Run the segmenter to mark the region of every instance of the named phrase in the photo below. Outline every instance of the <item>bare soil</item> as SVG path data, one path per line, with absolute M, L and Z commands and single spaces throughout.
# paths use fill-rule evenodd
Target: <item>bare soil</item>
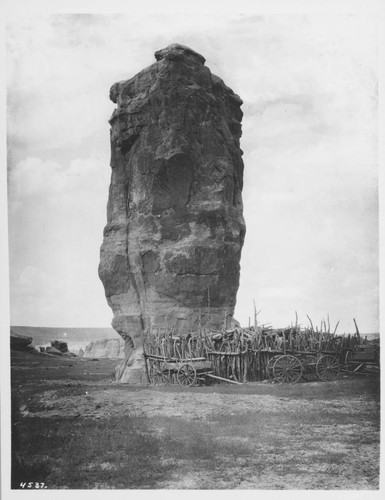
M 379 393 L 379 378 L 346 376 L 332 382 L 311 382 L 294 384 L 249 383 L 241 386 L 223 385 L 183 388 L 177 386 L 155 387 L 132 387 L 114 382 L 113 377 L 116 360 L 89 360 L 56 358 L 27 353 L 12 352 L 12 488 L 20 488 L 20 482 L 41 481 L 49 488 L 161 489 L 379 489 L 380 404 Z

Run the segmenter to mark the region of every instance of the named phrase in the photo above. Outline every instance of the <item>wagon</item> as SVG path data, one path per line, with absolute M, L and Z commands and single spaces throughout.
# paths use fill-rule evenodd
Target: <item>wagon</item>
M 168 358 L 152 355 L 145 355 L 147 366 L 147 371 L 149 382 L 156 385 L 166 385 L 170 383 L 177 383 L 181 386 L 192 386 L 199 382 L 206 382 L 208 377 L 217 378 L 213 375 L 213 363 L 205 358 L 180 359 L 178 358 Z
M 368 373 L 372 373 L 376 374 L 379 370 L 379 347 L 375 344 L 367 346 L 359 346 L 352 349 L 347 350 L 345 354 L 344 364 L 343 369 L 344 372 L 353 374 Z
M 339 360 L 335 353 L 315 353 L 301 352 L 303 353 L 281 354 L 273 356 L 269 361 L 266 368 L 267 377 L 278 382 L 283 382 L 296 383 L 302 378 L 310 379 L 317 378 L 324 381 L 334 380 L 339 374 L 341 369 Z

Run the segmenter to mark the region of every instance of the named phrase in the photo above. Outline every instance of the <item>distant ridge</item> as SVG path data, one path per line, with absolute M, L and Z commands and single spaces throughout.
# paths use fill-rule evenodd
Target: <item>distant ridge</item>
M 11 326 L 10 329 L 15 333 L 22 335 L 33 337 L 34 339 L 39 338 L 45 338 L 52 337 L 52 340 L 57 339 L 66 338 L 74 340 L 92 339 L 109 338 L 119 338 L 119 336 L 113 328 L 94 328 L 90 327 L 86 328 L 76 327 L 41 327 L 19 326 Z

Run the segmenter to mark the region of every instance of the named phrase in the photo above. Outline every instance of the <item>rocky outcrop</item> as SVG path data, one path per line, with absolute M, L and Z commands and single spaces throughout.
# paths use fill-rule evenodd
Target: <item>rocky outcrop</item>
M 239 146 L 242 114 L 240 98 L 204 65 L 205 58 L 183 45 L 174 44 L 155 53 L 156 62 L 129 80 L 113 84 L 109 96 L 117 106 L 111 117 L 111 181 L 99 270 L 108 302 L 114 314 L 112 326 L 126 340 L 126 360 L 116 372 L 122 381 L 133 383 L 145 382 L 142 348 L 143 333 L 157 327 L 173 327 L 176 332 L 196 331 L 199 324 L 206 329 L 219 328 L 225 323 L 231 324 L 239 284 L 240 260 L 245 231 L 241 193 L 243 181 L 242 151 Z
M 64 354 L 64 353 L 60 351 L 60 350 L 53 346 L 50 346 L 46 347 L 44 352 L 48 354 L 51 354 L 57 356 L 63 356 Z
M 51 346 L 63 353 L 68 353 L 69 351 L 68 347 L 68 343 L 63 341 L 57 340 L 53 340 L 55 341 L 51 341 Z
M 32 337 L 24 336 L 15 332 L 11 329 L 10 336 L 10 343 L 11 349 L 19 350 L 24 351 L 29 349 L 33 346 L 31 346 L 33 339 Z
M 124 354 L 125 342 L 121 339 L 105 339 L 103 340 L 93 341 L 86 346 L 84 350 L 82 357 L 87 358 L 124 358 Z

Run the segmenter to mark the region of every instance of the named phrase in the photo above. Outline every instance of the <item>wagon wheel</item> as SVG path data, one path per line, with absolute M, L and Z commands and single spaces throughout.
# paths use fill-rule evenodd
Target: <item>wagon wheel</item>
M 196 376 L 196 371 L 193 365 L 192 365 L 188 363 L 184 364 L 178 369 L 177 374 L 177 380 L 180 386 L 192 386 L 196 382 L 197 374 Z
M 274 379 L 283 382 L 287 382 L 296 383 L 301 378 L 302 374 L 302 365 L 300 361 L 295 357 L 290 355 L 283 355 L 278 357 L 273 366 L 273 373 Z
M 273 377 L 273 366 L 276 360 L 280 357 L 281 357 L 281 353 L 280 355 L 276 355 L 270 358 L 267 363 L 266 366 L 266 377 L 269 379 Z
M 322 355 L 318 360 L 316 366 L 316 370 L 318 377 L 322 380 L 326 381 L 333 380 L 339 375 L 340 371 L 340 366 L 339 362 L 337 358 L 331 355 Z
M 149 359 L 149 368 L 148 372 L 151 383 L 155 385 L 164 385 L 168 384 L 169 380 L 169 369 L 168 371 L 164 362 L 159 360 Z

